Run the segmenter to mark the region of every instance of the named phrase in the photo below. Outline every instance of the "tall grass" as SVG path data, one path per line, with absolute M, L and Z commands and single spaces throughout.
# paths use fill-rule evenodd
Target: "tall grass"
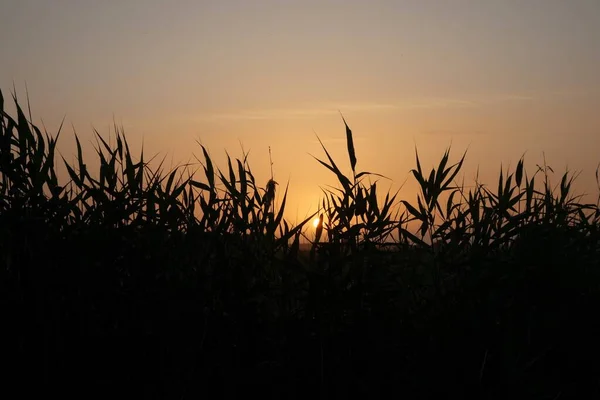
M 39 130 L 25 114 L 15 96 L 16 117 L 8 114 L 0 91 L 0 288 L 7 332 L 6 350 L 16 382 L 41 382 L 47 388 L 73 381 L 109 385 L 128 383 L 136 395 L 181 398 L 217 390 L 222 394 L 251 383 L 278 389 L 277 396 L 299 396 L 318 389 L 324 397 L 362 392 L 373 397 L 393 380 L 397 393 L 425 397 L 441 392 L 492 398 L 523 396 L 535 399 L 584 389 L 599 391 L 591 377 L 599 368 L 577 368 L 596 355 L 594 312 L 599 303 L 599 204 L 586 204 L 570 192 L 575 176 L 565 173 L 554 186 L 551 168 L 545 165 L 529 176 L 521 158 L 514 172 L 501 170 L 497 185 L 477 184 L 469 189 L 459 179 L 466 153 L 453 162 L 448 148 L 437 167 L 426 174 L 415 149 L 416 167 L 411 171 L 420 188 L 415 204 L 398 198 L 398 193 L 378 193 L 379 174 L 360 170 L 351 130 L 344 121 L 351 176 L 344 175 L 322 142 L 323 157 L 314 159 L 337 177 L 339 187 L 324 189 L 320 210 L 295 226 L 283 218 L 288 192 L 271 178 L 262 188 L 252 173 L 246 153 L 240 160 L 229 157 L 223 170 L 214 165 L 204 145 L 197 164 L 153 169 L 143 150 L 133 156 L 123 131 L 115 127 L 115 146 L 95 131 L 98 172 L 89 171 L 78 136 L 74 164 L 55 157 L 58 137 Z M 299 245 L 307 223 L 317 215 L 319 223 L 308 254 Z M 69 180 L 61 183 L 56 173 L 57 161 L 65 166 Z M 284 191 L 278 203 L 276 190 Z

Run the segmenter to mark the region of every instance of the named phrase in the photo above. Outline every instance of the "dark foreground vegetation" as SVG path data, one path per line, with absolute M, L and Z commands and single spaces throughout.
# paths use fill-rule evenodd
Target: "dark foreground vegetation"
M 478 184 L 468 189 L 456 180 L 465 156 L 452 164 L 448 151 L 431 174 L 422 170 L 417 156 L 414 177 L 422 188 L 415 203 L 377 194 L 376 174 L 358 172 L 351 131 L 346 127 L 351 176 L 345 176 L 325 149 L 321 164 L 337 176 L 340 188 L 324 189 L 320 224 L 308 250 L 299 245 L 309 219 L 294 227 L 283 218 L 287 189 L 270 180 L 262 189 L 256 182 L 246 159 L 230 159 L 223 171 L 213 165 L 204 146 L 197 172 L 187 166 L 164 172 L 162 167 L 151 169 L 143 153 L 134 158 L 122 133 L 117 129 L 113 147 L 97 133 L 98 171 L 88 171 L 77 139 L 77 161 L 70 165 L 56 153 L 57 137 L 41 132 L 17 103 L 16 116 L 8 115 L 0 95 L 0 289 L 3 377 L 2 391 L 24 399 L 29 394 L 68 394 L 83 398 L 232 398 L 258 395 L 264 398 L 428 398 L 535 399 L 598 398 L 600 394 L 600 354 L 598 314 L 600 302 L 599 207 L 571 194 L 572 176 L 566 173 L 555 187 L 551 182 L 552 170 L 544 165 L 528 176 L 520 160 L 514 172 L 502 172 L 495 187 Z M 69 180 L 60 183 L 54 168 L 66 164 Z

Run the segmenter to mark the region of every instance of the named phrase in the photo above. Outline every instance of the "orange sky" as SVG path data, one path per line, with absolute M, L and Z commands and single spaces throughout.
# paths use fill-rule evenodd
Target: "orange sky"
M 414 144 L 418 145 L 424 168 L 438 163 L 445 148 L 452 142 L 455 159 L 469 146 L 465 175 L 469 184 L 478 165 L 483 182 L 495 183 L 501 163 L 514 166 L 524 152 L 531 166 L 542 162 L 542 151 L 557 172 L 583 169 L 578 188 L 596 194 L 594 171 L 600 158 L 600 2 L 592 0 L 465 1 L 354 1 L 230 0 L 210 1 L 104 0 L 9 0 L 0 15 L 0 87 L 7 97 L 14 83 L 21 98 L 27 82 L 36 122 L 43 119 L 49 131 L 55 131 L 63 116 L 75 127 L 91 157 L 92 126 L 107 135 L 114 119 L 123 126 L 130 141 L 138 150 L 143 138 L 147 152 L 165 154 L 177 164 L 201 153 L 196 138 L 209 148 L 217 163 L 224 167 L 224 150 L 241 157 L 240 142 L 250 153 L 250 163 L 259 181 L 269 179 L 268 145 L 272 148 L 275 178 L 281 185 L 290 179 L 289 219 L 314 211 L 322 186 L 335 182 L 309 154 L 323 156 L 314 132 L 319 135 L 340 165 L 348 166 L 341 111 L 354 132 L 359 168 L 390 176 L 392 189 L 396 191 L 414 165 Z M 70 128 L 63 133 L 59 148 L 68 160 L 75 153 Z M 415 185 L 410 177 L 400 194 L 409 201 L 415 200 Z

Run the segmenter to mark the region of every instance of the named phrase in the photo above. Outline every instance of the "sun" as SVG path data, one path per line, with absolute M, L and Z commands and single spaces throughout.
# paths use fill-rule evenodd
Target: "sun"
M 319 218 L 315 218 L 312 223 L 314 228 L 317 228 L 320 222 L 320 219 Z

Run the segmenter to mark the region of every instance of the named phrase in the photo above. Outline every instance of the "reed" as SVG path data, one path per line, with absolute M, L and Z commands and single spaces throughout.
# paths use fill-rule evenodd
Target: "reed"
M 95 131 L 98 171 L 89 170 L 78 136 L 74 163 L 55 157 L 58 136 L 39 131 L 13 95 L 17 115 L 8 114 L 0 91 L 0 291 L 9 339 L 4 343 L 15 382 L 41 381 L 51 386 L 74 380 L 89 384 L 129 382 L 136 391 L 177 398 L 233 387 L 278 387 L 280 396 L 320 393 L 334 395 L 357 393 L 374 396 L 395 380 L 398 394 L 432 397 L 438 391 L 484 397 L 554 396 L 593 386 L 597 367 L 577 368 L 598 354 L 593 313 L 600 301 L 599 268 L 600 205 L 584 203 L 571 189 L 575 176 L 565 172 L 553 186 L 553 170 L 544 164 L 529 176 L 521 159 L 512 173 L 501 168 L 497 186 L 479 183 L 468 189 L 460 175 L 466 153 L 453 162 L 449 147 L 436 167 L 426 174 L 416 151 L 415 168 L 411 172 L 420 189 L 415 203 L 378 190 L 379 174 L 360 170 L 352 132 L 343 117 L 351 175 L 346 176 L 321 142 L 324 158 L 313 158 L 336 177 L 340 186 L 324 188 L 320 209 L 296 226 L 284 219 L 288 188 L 270 179 L 262 188 L 252 173 L 247 154 L 234 159 L 228 155 L 225 169 L 214 165 L 206 148 L 199 144 L 198 162 L 163 170 L 163 161 L 153 170 L 143 150 L 133 155 L 123 131 L 115 126 L 115 146 Z M 320 219 L 309 250 L 303 250 L 299 241 L 315 215 Z M 66 183 L 56 175 L 57 162 L 62 162 L 68 175 Z

